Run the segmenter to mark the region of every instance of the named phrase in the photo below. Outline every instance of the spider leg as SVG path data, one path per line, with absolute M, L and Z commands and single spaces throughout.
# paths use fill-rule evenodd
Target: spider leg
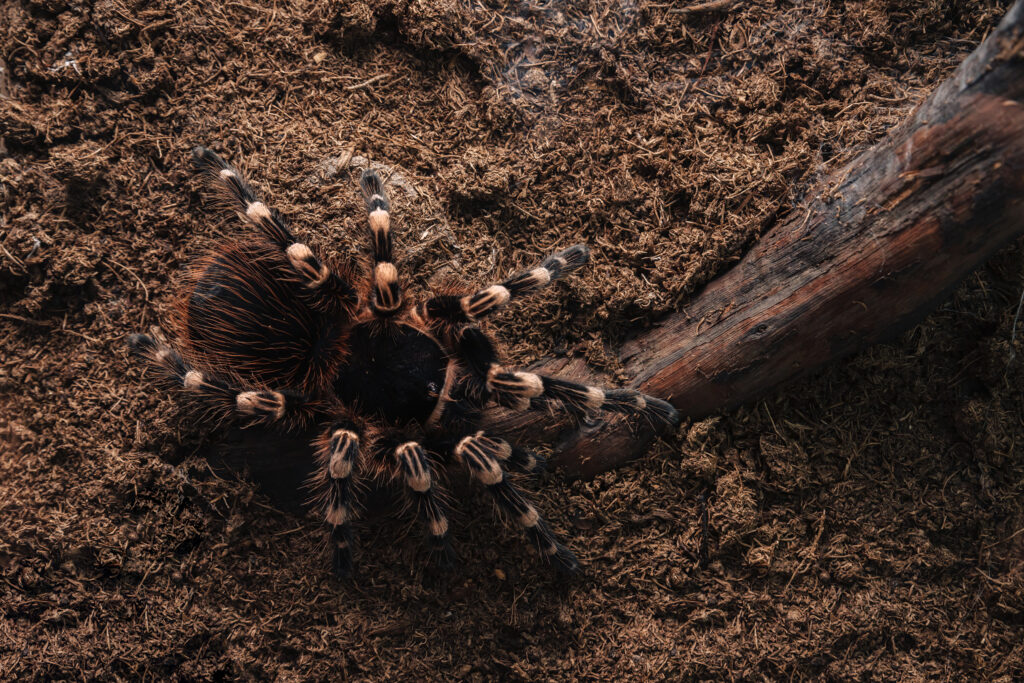
M 590 412 L 598 411 L 645 416 L 653 425 L 677 425 L 680 419 L 678 411 L 668 402 L 630 389 L 606 389 L 533 373 L 508 370 L 495 362 L 489 369 L 487 375 L 487 387 L 498 404 L 521 410 L 547 408 L 553 404 L 558 405 L 577 418 L 585 418 Z
M 397 271 L 393 261 L 392 246 L 392 238 L 390 228 L 390 205 L 380 177 L 375 171 L 368 169 L 361 174 L 360 185 L 367 209 L 373 260 L 374 264 L 371 306 L 375 314 L 380 317 L 392 316 L 402 308 L 403 294 Z
M 193 150 L 193 163 L 198 170 L 214 177 L 239 215 L 258 229 L 264 237 L 277 247 L 290 264 L 304 287 L 305 297 L 314 309 L 325 312 L 353 312 L 358 302 L 358 295 L 354 288 L 319 259 L 306 244 L 297 241 L 287 227 L 283 218 L 277 210 L 267 207 L 256 195 L 241 173 L 213 151 L 197 145 Z
M 472 325 L 464 325 L 461 329 L 442 335 L 450 352 L 464 364 L 468 372 L 460 373 L 453 385 L 428 422 L 429 428 L 440 427 L 447 434 L 463 434 L 474 428 L 479 422 L 485 406 L 492 395 L 486 385 L 487 371 L 498 359 L 492 342 L 483 331 Z
M 587 245 L 579 244 L 548 256 L 539 266 L 518 273 L 498 284 L 492 285 L 465 296 L 443 295 L 434 296 L 422 304 L 421 313 L 426 320 L 437 319 L 452 322 L 464 322 L 482 318 L 500 309 L 513 299 L 540 289 L 585 264 L 590 257 Z
M 178 386 L 200 397 L 220 414 L 225 416 L 235 414 L 250 417 L 255 421 L 267 424 L 304 424 L 313 418 L 316 411 L 311 403 L 302 395 L 291 391 L 245 390 L 234 387 L 213 375 L 198 370 L 188 365 L 177 351 L 156 341 L 148 335 L 134 334 L 129 337 L 130 352 L 146 361 Z
M 360 453 L 360 434 L 354 423 L 346 419 L 334 423 L 326 429 L 316 443 L 316 453 L 319 466 L 313 480 L 313 486 L 321 492 L 319 498 L 325 520 L 330 527 L 329 538 L 332 554 L 332 569 L 337 577 L 344 578 L 351 575 L 353 568 L 352 552 L 353 540 L 352 527 L 354 495 L 353 486 L 353 477 Z
M 498 363 L 498 355 L 490 338 L 479 328 L 473 325 L 465 325 L 455 334 L 455 347 L 458 355 L 468 367 L 473 376 L 485 382 L 491 367 Z
M 548 408 L 553 404 L 562 406 L 566 411 L 578 418 L 585 418 L 589 412 L 598 411 L 642 415 L 654 425 L 678 425 L 679 413 L 670 403 L 630 389 L 605 389 L 533 373 L 507 370 L 500 363 L 492 342 L 483 331 L 472 325 L 465 325 L 456 334 L 454 342 L 456 353 L 469 369 L 471 381 L 482 384 L 476 392 L 484 402 L 491 397 L 500 405 L 521 410 Z
M 465 464 L 472 477 L 483 485 L 493 497 L 499 509 L 508 517 L 516 521 L 536 546 L 539 552 L 559 570 L 568 573 L 575 573 L 581 567 L 574 554 L 558 541 L 537 510 L 519 489 L 508 480 L 503 464 L 512 460 L 515 451 L 507 442 L 485 435 L 482 430 L 459 441 L 454 450 L 455 458 Z
M 449 524 L 445 506 L 441 500 L 439 493 L 439 487 L 433 480 L 430 462 L 423 447 L 414 440 L 400 445 L 393 452 L 402 474 L 410 496 L 417 509 L 419 517 L 426 523 L 430 541 L 432 553 L 436 554 L 442 566 L 450 566 L 454 561 L 454 555 L 449 542 Z
M 547 467 L 547 459 L 543 456 L 530 450 L 524 449 L 510 444 L 511 450 L 507 458 L 503 463 L 508 470 L 522 472 L 528 474 L 538 474 L 544 471 Z

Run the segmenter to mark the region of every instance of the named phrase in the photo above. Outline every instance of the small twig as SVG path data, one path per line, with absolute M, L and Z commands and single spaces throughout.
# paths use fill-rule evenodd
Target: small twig
M 140 319 L 140 325 L 144 324 L 149 301 L 149 291 L 142 279 L 135 271 L 111 258 L 107 258 L 108 262 L 119 267 L 134 277 L 141 287 L 144 293 L 144 305 L 141 312 Z M 121 278 L 115 273 L 115 277 Z
M 682 8 L 668 10 L 670 14 L 682 14 L 684 15 L 720 11 L 730 9 L 733 5 L 738 4 L 741 0 L 709 0 L 709 1 L 695 4 Z
M 1014 346 L 1016 335 L 1016 331 L 1019 318 L 1022 308 L 1024 305 L 1024 290 L 1022 290 L 1021 296 L 1016 310 L 1012 325 L 1011 342 L 1011 354 L 1009 359 L 1007 365 L 1011 364 L 1015 358 L 1015 353 Z
M 0 243 L 0 248 L 7 256 L 11 261 L 14 264 L 21 270 L 24 271 L 26 270 L 25 265 L 21 260 L 17 258 L 12 254 Z
M 0 313 L 0 318 L 8 319 L 39 327 L 56 330 L 80 337 L 88 341 L 96 343 L 103 343 L 103 341 L 89 336 L 83 333 L 63 327 L 57 327 L 52 323 L 45 321 L 35 320 L 12 314 L 4 313 Z
M 702 492 L 698 497 L 698 503 L 700 526 L 700 536 L 698 552 L 698 566 L 702 568 L 706 567 L 709 556 L 708 548 L 709 542 L 709 533 L 710 517 L 708 503 L 708 496 L 706 492 Z
M 4 313 L 0 313 L 0 318 L 4 318 L 38 326 L 52 328 L 53 326 L 51 322 L 35 320 L 12 314 Z
M 790 577 L 782 591 L 783 595 L 787 591 L 795 578 L 799 574 L 806 571 L 811 567 L 814 561 L 822 534 L 827 512 L 827 510 L 823 509 L 820 518 L 815 538 L 809 551 L 793 571 Z
M 144 302 L 148 304 L 149 300 L 149 294 L 148 289 L 142 280 L 135 271 L 111 258 L 108 257 L 107 261 L 121 268 L 126 271 L 136 279 L 140 285 L 144 293 Z
M 387 74 L 380 74 L 370 78 L 360 83 L 348 86 L 344 86 L 346 90 L 352 91 L 360 89 L 385 78 Z
M 1024 526 L 1007 537 L 1002 539 L 986 545 L 982 547 L 983 551 L 989 549 L 995 546 L 1010 540 L 1022 533 L 1024 533 Z
M 63 321 L 61 326 L 59 329 L 63 332 L 74 335 L 95 343 L 102 343 L 102 341 L 98 339 L 89 336 L 83 333 L 67 328 L 67 314 L 65 313 Z
M 1010 585 L 1008 582 L 997 579 L 991 576 L 979 568 L 975 566 L 975 570 L 983 577 L 989 581 L 999 586 L 1006 587 Z
M 706 56 L 700 72 L 695 80 L 687 82 L 679 98 L 684 98 L 688 93 L 691 88 L 700 82 L 703 76 L 706 71 L 712 55 L 719 28 L 721 25 L 721 21 L 718 21 L 713 28 L 709 45 L 708 52 Z

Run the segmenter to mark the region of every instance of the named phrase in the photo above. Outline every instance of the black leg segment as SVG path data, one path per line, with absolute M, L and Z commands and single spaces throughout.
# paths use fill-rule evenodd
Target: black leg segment
M 353 569 L 352 552 L 353 539 L 352 526 L 354 500 L 352 483 L 360 451 L 360 437 L 350 422 L 337 422 L 329 428 L 320 442 L 317 451 L 320 474 L 316 480 L 322 493 L 323 512 L 325 520 L 330 528 L 329 539 L 332 555 L 332 568 L 336 576 L 344 578 L 350 575 Z

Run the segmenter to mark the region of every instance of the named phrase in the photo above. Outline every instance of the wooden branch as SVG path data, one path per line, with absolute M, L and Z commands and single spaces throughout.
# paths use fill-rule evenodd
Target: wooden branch
M 767 233 L 735 267 L 709 284 L 685 310 L 625 344 L 620 358 L 634 388 L 670 399 L 686 417 L 696 418 L 737 406 L 823 365 L 908 329 L 939 303 L 961 279 L 1024 230 L 1024 0 L 1018 1 L 991 35 L 912 116 L 871 149 L 833 173 L 805 203 Z M 617 421 L 562 435 L 557 462 L 573 476 L 590 476 L 640 455 L 654 437 L 650 431 L 634 433 Z M 536 415 L 492 415 L 491 426 L 510 434 L 536 433 L 543 425 Z M 582 362 L 550 361 L 534 366 L 542 371 L 582 380 L 592 379 Z

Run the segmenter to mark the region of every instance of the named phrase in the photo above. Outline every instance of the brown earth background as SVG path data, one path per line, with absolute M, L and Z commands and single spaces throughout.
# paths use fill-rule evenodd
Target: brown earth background
M 456 477 L 455 541 L 463 564 L 447 575 L 428 568 L 420 538 L 383 506 L 360 521 L 357 579 L 341 585 L 327 571 L 321 525 L 243 476 L 215 470 L 198 453 L 221 439 L 223 428 L 198 423 L 180 399 L 158 390 L 124 355 L 124 337 L 165 320 L 180 270 L 214 240 L 245 233 L 237 220 L 211 208 L 187 167 L 191 146 L 206 143 L 242 167 L 303 236 L 327 251 L 352 254 L 363 246 L 363 211 L 353 180 L 371 162 L 390 176 L 402 272 L 419 285 L 453 273 L 480 284 L 502 277 L 558 247 L 585 240 L 595 251 L 586 271 L 497 319 L 510 361 L 524 364 L 551 353 L 581 356 L 619 382 L 613 352 L 626 334 L 682 307 L 702 285 L 728 268 L 822 173 L 869 146 L 897 123 L 979 43 L 1009 2 L 863 0 L 851 2 L 739 1 L 723 12 L 688 13 L 668 2 L 316 1 L 4 2 L 0 5 L 0 676 L 6 679 L 357 680 L 659 680 L 1021 680 L 1024 676 L 1024 462 L 1024 335 L 1012 331 L 1024 277 L 1020 245 L 998 255 L 925 322 L 895 340 L 747 407 L 683 427 L 637 463 L 583 482 L 548 473 L 536 486 L 540 505 L 587 565 L 583 578 L 559 582 L 490 513 L 487 499 Z

